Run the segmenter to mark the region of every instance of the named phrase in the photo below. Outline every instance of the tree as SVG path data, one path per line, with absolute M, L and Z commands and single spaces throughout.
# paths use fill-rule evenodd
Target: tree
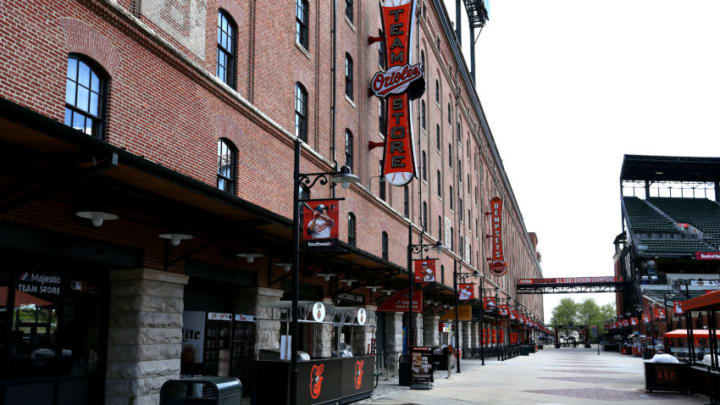
M 565 326 L 577 323 L 577 305 L 572 298 L 563 298 L 560 302 L 560 304 L 553 309 L 551 322 L 553 326 L 556 325 L 561 325 Z

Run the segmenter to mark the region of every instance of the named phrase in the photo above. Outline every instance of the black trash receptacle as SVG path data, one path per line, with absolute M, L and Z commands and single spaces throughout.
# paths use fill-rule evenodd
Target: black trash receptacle
M 242 398 L 242 384 L 237 378 L 229 377 L 201 376 L 182 378 L 169 380 L 162 385 L 160 393 L 160 401 L 159 405 L 174 405 L 197 404 L 220 405 L 239 405 Z
M 399 386 L 411 386 L 411 371 L 410 356 L 406 355 L 401 355 L 399 359 L 399 365 L 398 369 L 399 379 Z

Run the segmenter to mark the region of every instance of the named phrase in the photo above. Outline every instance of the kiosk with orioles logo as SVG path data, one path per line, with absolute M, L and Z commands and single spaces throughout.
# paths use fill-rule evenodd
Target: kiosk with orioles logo
M 314 358 L 304 355 L 298 356 L 298 381 L 297 392 L 290 393 L 290 350 L 284 348 L 290 348 L 289 336 L 281 337 L 281 349 L 272 359 L 272 353 L 261 354 L 261 360 L 256 362 L 256 404 L 285 404 L 290 402 L 290 396 L 295 395 L 297 405 L 336 403 L 344 404 L 355 402 L 370 397 L 374 388 L 375 355 L 346 357 Z M 334 307 L 321 302 L 299 301 L 299 323 L 311 329 L 331 325 L 339 330 L 346 326 L 365 326 L 368 315 L 364 308 L 346 307 Z M 285 313 L 284 320 L 289 320 L 290 302 L 282 301 L 272 305 L 273 308 L 279 309 Z M 258 318 L 259 328 L 264 320 Z

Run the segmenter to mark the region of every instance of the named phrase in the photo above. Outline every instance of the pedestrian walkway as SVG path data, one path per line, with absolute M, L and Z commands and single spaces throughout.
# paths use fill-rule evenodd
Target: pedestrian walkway
M 617 353 L 603 352 L 599 355 L 594 345 L 594 349 L 575 348 L 545 349 L 529 356 L 521 356 L 503 362 L 487 361 L 485 367 L 481 366 L 479 360 L 463 360 L 461 364 L 461 374 L 455 374 L 449 379 L 443 378 L 444 373 L 436 373 L 434 389 L 427 391 L 413 390 L 397 386 L 397 381 L 381 382 L 373 398 L 360 404 L 387 405 L 465 405 L 472 404 L 513 405 L 536 404 L 548 405 L 571 404 L 595 405 L 606 404 L 618 405 L 625 404 L 639 405 L 650 404 L 671 405 L 704 404 L 708 399 L 699 395 L 691 396 L 677 394 L 645 393 L 644 388 L 644 375 L 643 362 L 640 358 L 621 355 Z

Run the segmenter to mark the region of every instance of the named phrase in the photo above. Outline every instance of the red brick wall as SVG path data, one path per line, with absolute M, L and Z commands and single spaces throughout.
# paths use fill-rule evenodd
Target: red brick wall
M 309 0 L 309 50 L 295 44 L 295 1 L 276 2 L 271 5 L 259 1 L 209 0 L 205 2 L 204 58 L 179 38 L 170 34 L 142 13 L 131 14 L 133 0 L 116 2 L 82 0 L 64 1 L 38 0 L 7 3 L 0 35 L 1 96 L 61 121 L 63 116 L 67 55 L 72 52 L 82 53 L 98 62 L 110 76 L 106 141 L 213 186 L 216 181 L 216 147 L 218 136 L 231 140 L 238 149 L 238 196 L 289 218 L 292 192 L 292 137 L 294 133 L 294 86 L 300 81 L 308 91 L 308 149 L 303 155 L 302 172 L 329 171 L 333 158 L 344 165 L 344 136 L 346 129 L 353 133 L 355 170 L 362 182 L 348 191 L 338 189 L 338 196 L 346 198 L 341 211 L 341 238 L 346 239 L 346 215 L 352 211 L 358 219 L 358 247 L 380 256 L 380 234 L 386 230 L 390 239 L 390 260 L 404 267 L 406 259 L 407 223 L 403 218 L 403 189 L 387 186 L 386 203 L 378 200 L 378 169 L 383 149 L 367 150 L 367 141 L 379 141 L 377 98 L 368 96 L 368 81 L 378 69 L 377 44 L 367 46 L 367 35 L 376 35 L 380 24 L 378 1 L 356 1 L 352 24 L 345 19 L 344 2 L 338 2 L 337 18 L 335 151 L 333 156 L 331 130 L 331 35 L 332 11 L 329 2 Z M 419 62 L 420 50 L 425 51 L 427 90 L 425 96 L 427 119 L 426 131 L 420 125 L 419 99 L 413 106 L 417 162 L 426 151 L 428 182 L 414 181 L 410 187 L 410 218 L 419 225 L 423 200 L 428 203 L 428 244 L 439 236 L 438 216 L 450 218 L 454 230 L 457 257 L 465 254 L 459 236 L 473 245 L 469 267 L 484 270 L 487 253 L 485 213 L 489 199 L 499 194 L 506 200 L 505 243 L 510 272 L 504 287 L 513 292 L 515 278 L 536 276 L 534 252 L 526 239 L 517 207 L 512 206 L 502 175 L 481 131 L 467 90 L 458 76 L 448 39 L 444 38 L 436 11 L 428 1 L 427 17 L 420 19 L 413 44 L 414 62 Z M 216 82 L 215 69 L 218 8 L 226 9 L 237 25 L 237 91 Z M 345 53 L 351 55 L 354 65 L 354 100 L 347 100 L 344 91 Z M 442 254 L 446 283 L 452 285 L 452 255 Z M 315 187 L 312 198 L 328 196 L 330 191 Z M 454 210 L 449 209 L 449 188 L 452 184 L 455 193 Z M 437 197 L 437 170 L 442 174 L 442 197 Z M 435 79 L 441 87 L 441 103 L 435 103 Z M 459 220 L 458 197 L 463 199 L 463 222 Z M 458 158 L 462 165 L 462 188 L 457 178 Z M 435 125 L 441 129 L 441 148 L 437 147 Z M 453 162 L 447 161 L 449 143 L 453 145 Z M 452 107 L 452 118 L 448 124 L 448 102 Z M 462 128 L 458 145 L 457 122 Z M 474 188 L 480 193 L 476 203 Z

